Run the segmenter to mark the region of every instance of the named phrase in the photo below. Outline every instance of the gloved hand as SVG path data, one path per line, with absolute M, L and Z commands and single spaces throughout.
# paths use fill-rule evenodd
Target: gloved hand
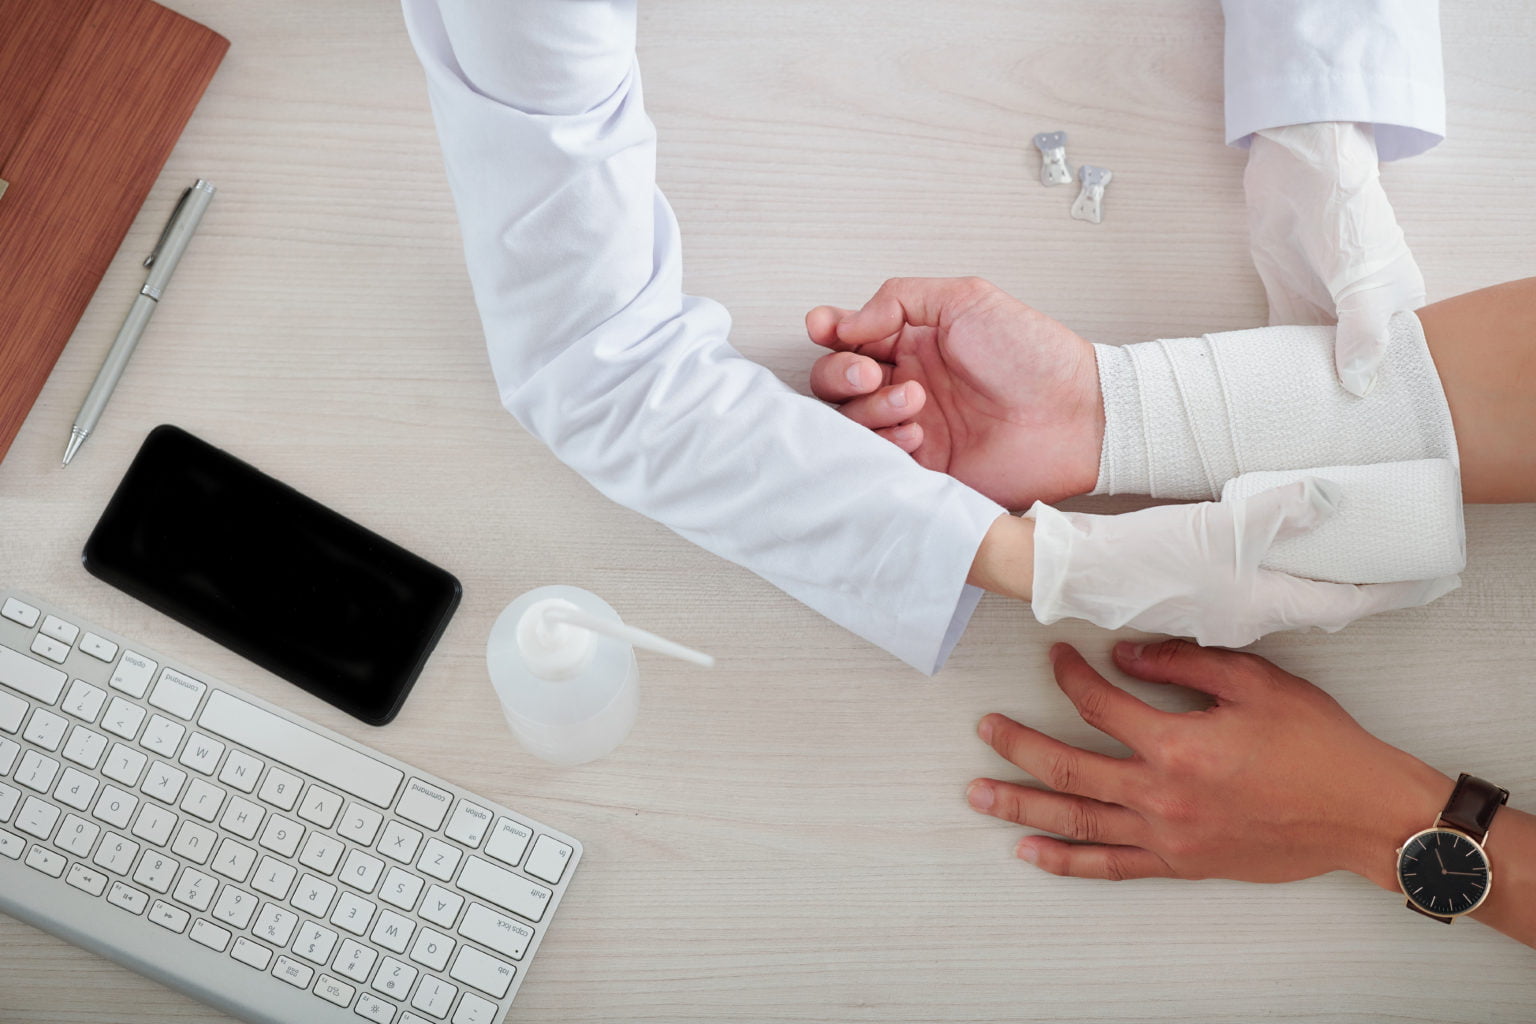
M 1065 617 L 1083 618 L 1110 629 L 1128 625 L 1149 632 L 1193 637 L 1203 645 L 1241 647 L 1272 631 L 1316 626 L 1332 632 L 1365 615 L 1428 603 L 1458 586 L 1459 577 L 1389 584 L 1355 585 L 1312 581 L 1259 567 L 1271 543 L 1315 528 L 1333 514 L 1337 499 L 1337 486 L 1313 477 L 1238 500 L 1159 506 L 1119 515 L 1067 513 L 1037 502 L 1025 516 L 1035 520 L 1032 608 L 1038 620 L 1047 625 Z
M 1252 257 L 1268 296 L 1271 323 L 1339 323 L 1334 359 L 1342 386 L 1358 396 L 1370 390 L 1386 344 L 1388 318 L 1395 312 L 1425 305 L 1425 285 L 1380 182 L 1374 137 L 1369 126 L 1343 122 L 1323 122 L 1262 130 L 1253 135 L 1244 182 L 1249 218 Z

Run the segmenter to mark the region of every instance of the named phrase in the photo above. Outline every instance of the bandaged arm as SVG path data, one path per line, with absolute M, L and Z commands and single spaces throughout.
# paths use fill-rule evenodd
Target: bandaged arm
M 962 630 L 981 592 L 964 584 L 974 555 L 1001 507 L 947 476 L 921 469 L 899 450 L 811 398 L 802 397 L 728 345 L 729 316 L 713 301 L 683 295 L 678 224 L 654 182 L 656 135 L 644 110 L 634 53 L 635 3 L 538 0 L 501 4 L 403 0 L 407 26 L 421 60 L 462 229 L 467 263 L 503 405 L 535 436 L 609 498 L 658 520 L 689 540 L 753 571 L 818 611 L 925 672 L 938 668 Z

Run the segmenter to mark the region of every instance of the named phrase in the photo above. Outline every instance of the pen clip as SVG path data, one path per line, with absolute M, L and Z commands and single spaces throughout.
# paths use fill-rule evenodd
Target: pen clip
M 190 196 L 194 188 L 188 187 L 182 194 L 170 215 L 151 253 L 143 262 L 143 266 L 147 268 L 152 266 L 177 219 L 178 215 Z

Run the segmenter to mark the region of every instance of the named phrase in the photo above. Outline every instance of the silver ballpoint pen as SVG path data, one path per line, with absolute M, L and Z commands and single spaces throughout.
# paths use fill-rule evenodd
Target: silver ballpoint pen
M 145 282 L 133 303 L 74 422 L 62 463 L 67 466 L 96 425 L 169 280 L 211 201 L 215 188 L 210 182 L 200 179 L 183 193 L 144 266 L 150 268 Z

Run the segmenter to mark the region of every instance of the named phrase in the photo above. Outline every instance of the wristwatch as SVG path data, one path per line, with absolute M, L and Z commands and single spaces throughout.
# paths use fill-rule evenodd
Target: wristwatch
M 1451 795 L 1434 825 L 1410 837 L 1398 851 L 1397 877 L 1410 909 L 1448 924 L 1481 906 L 1491 888 L 1491 869 L 1484 846 L 1491 822 L 1498 808 L 1507 802 L 1509 791 L 1463 772 L 1459 777 Z

